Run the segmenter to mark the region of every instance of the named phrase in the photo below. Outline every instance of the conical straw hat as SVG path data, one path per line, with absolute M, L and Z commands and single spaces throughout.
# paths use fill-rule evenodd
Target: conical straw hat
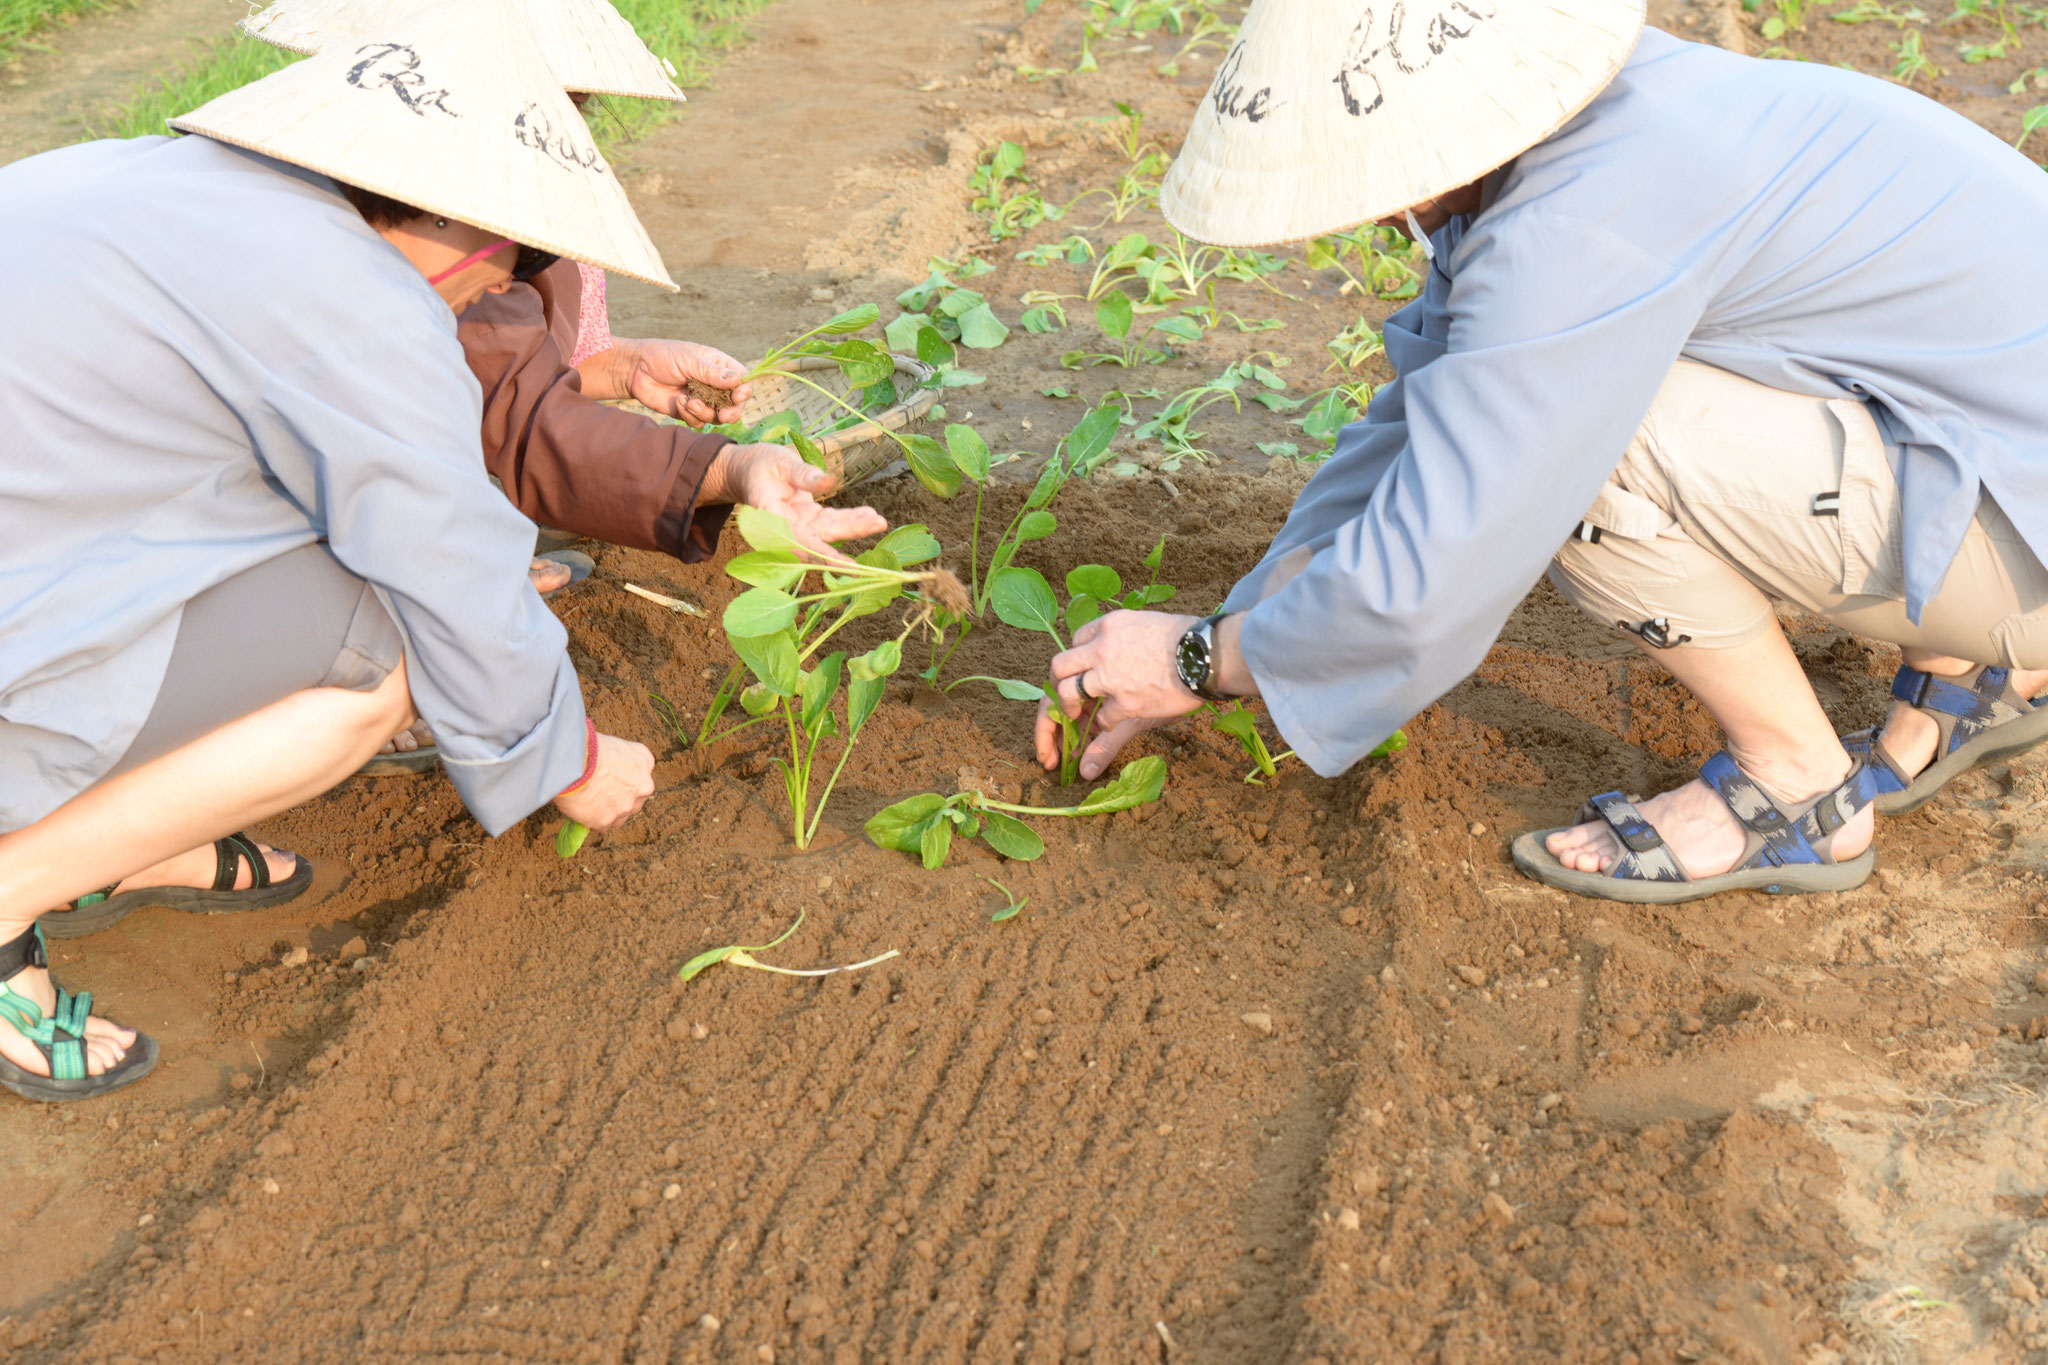
M 672 81 L 673 67 L 646 47 L 630 24 L 607 0 L 501 0 L 500 9 L 523 17 L 560 84 L 570 91 L 682 101 L 685 97 Z M 243 19 L 238 26 L 246 34 L 278 47 L 305 54 L 318 53 L 333 37 L 347 36 L 408 13 L 431 0 L 279 0 Z
M 592 145 L 587 127 L 523 26 L 503 23 L 501 7 L 481 0 L 446 0 L 332 43 L 326 50 L 170 120 L 171 127 L 251 149 L 440 215 L 455 218 L 536 248 L 676 289 L 614 173 Z
M 1254 0 L 1162 186 L 1161 208 L 1168 221 L 1192 238 L 1224 246 L 1266 245 L 1334 232 L 1392 215 L 1480 178 L 1556 132 L 1607 86 L 1633 49 L 1645 18 L 1641 0 Z

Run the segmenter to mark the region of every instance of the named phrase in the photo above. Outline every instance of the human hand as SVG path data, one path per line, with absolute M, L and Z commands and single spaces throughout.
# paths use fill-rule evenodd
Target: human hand
M 596 767 L 589 780 L 575 790 L 563 793 L 554 800 L 557 808 L 564 816 L 597 832 L 614 828 L 638 812 L 654 789 L 652 753 L 643 744 L 599 734 Z
M 1149 611 L 1114 611 L 1083 626 L 1074 636 L 1074 646 L 1052 658 L 1050 669 L 1065 714 L 1078 720 L 1087 714 L 1094 735 L 1082 755 L 1079 771 L 1084 778 L 1099 777 L 1126 743 L 1136 735 L 1201 707 L 1202 701 L 1180 683 L 1175 654 L 1182 635 L 1202 618 Z M 1049 770 L 1059 767 L 1059 728 L 1049 699 L 1041 704 L 1035 735 L 1037 758 Z
M 888 521 L 871 507 L 837 508 L 823 506 L 818 499 L 830 496 L 838 488 L 838 477 L 806 463 L 794 449 L 778 444 L 730 445 L 718 454 L 706 478 L 700 501 L 707 503 L 729 502 L 745 504 L 784 518 L 798 544 L 824 559 L 843 562 L 847 556 L 833 548 L 833 543 L 875 536 L 888 530 Z
M 614 348 L 624 352 L 628 363 L 623 384 L 626 393 L 652 410 L 696 426 L 739 421 L 741 406 L 751 392 L 751 385 L 740 383 L 746 372 L 745 366 L 716 348 L 691 342 L 660 339 L 617 342 Z M 710 388 L 731 390 L 732 404 L 715 409 L 704 397 L 692 395 L 688 388 L 692 380 Z

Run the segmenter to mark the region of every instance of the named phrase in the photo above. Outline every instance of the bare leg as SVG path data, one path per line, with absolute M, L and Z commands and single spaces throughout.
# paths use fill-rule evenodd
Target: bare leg
M 1720 649 L 1676 648 L 1650 652 L 1705 705 L 1727 734 L 1729 751 L 1741 769 L 1782 802 L 1803 802 L 1831 790 L 1845 778 L 1852 764 L 1776 622 L 1756 639 L 1744 645 Z M 1638 808 L 1694 879 L 1728 872 L 1742 852 L 1746 836 L 1725 803 L 1714 790 L 1698 780 L 1639 804 Z M 1546 846 L 1567 867 L 1584 872 L 1605 872 L 1622 850 L 1605 822 L 1593 822 L 1550 836 Z M 1869 845 L 1874 827 L 1874 813 L 1866 807 L 1835 835 L 1832 850 L 1838 860 L 1854 856 Z
M 0 837 L 0 943 L 26 931 L 38 915 L 73 898 L 200 851 L 210 860 L 209 842 L 324 792 L 354 772 L 394 730 L 411 722 L 413 712 L 403 663 L 371 693 L 319 687 L 293 694 L 179 749 L 91 788 L 32 826 Z M 135 1034 L 95 1017 L 88 1026 L 88 1070 L 96 1075 L 118 1062 Z M 10 1027 L 0 1022 L 0 1054 L 38 1075 L 47 1073 L 42 1057 Z M 47 972 L 30 969 L 9 984 L 47 1011 L 55 1004 Z
M 1908 774 L 1917 774 L 1934 759 L 1940 732 L 1934 720 L 1902 702 L 1895 702 L 1883 728 L 1884 747 Z M 1906 665 L 1934 677 L 1953 678 L 1969 672 L 1978 666 L 1975 662 L 1906 646 L 1902 651 Z M 2022 697 L 2033 698 L 2048 688 L 2048 670 L 2013 670 L 2010 676 L 2013 687 Z

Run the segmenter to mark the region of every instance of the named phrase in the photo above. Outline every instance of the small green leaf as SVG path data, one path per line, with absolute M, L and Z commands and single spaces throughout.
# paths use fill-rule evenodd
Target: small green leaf
M 1107 457 L 1111 441 L 1121 426 L 1122 410 L 1116 403 L 1105 403 L 1084 416 L 1070 433 L 1066 445 L 1066 462 L 1069 469 L 1084 478 Z
M 1239 707 L 1220 713 L 1213 722 L 1213 728 L 1236 738 L 1248 749 L 1256 731 L 1256 723 L 1253 714 Z
M 582 848 L 590 833 L 588 827 L 578 821 L 568 820 L 558 829 L 555 842 L 558 856 L 564 860 L 574 858 Z
M 941 314 L 957 321 L 965 314 L 985 305 L 985 296 L 977 291 L 956 288 L 950 291 L 940 303 L 938 309 Z
M 924 524 L 913 523 L 895 528 L 882 538 L 874 548 L 891 553 L 900 566 L 906 567 L 928 562 L 939 557 L 942 551 L 940 543 Z
M 933 325 L 920 326 L 915 335 L 915 351 L 921 362 L 942 370 L 954 362 L 956 353 L 952 345 Z
M 949 498 L 959 490 L 962 476 L 947 451 L 938 441 L 928 435 L 913 434 L 902 437 L 911 471 L 926 489 L 943 498 Z
M 1131 264 L 1147 254 L 1152 249 L 1149 240 L 1143 233 L 1133 232 L 1118 240 L 1102 258 L 1105 273 L 1110 269 Z
M 1064 318 L 1061 312 L 1052 305 L 1039 305 L 1025 311 L 1020 318 L 1020 324 L 1029 332 L 1036 334 L 1050 333 L 1064 326 Z
M 1008 336 L 1010 330 L 996 316 L 990 307 L 985 303 L 959 316 L 962 344 L 973 349 L 991 349 L 1000 345 Z
M 991 454 L 985 441 L 970 427 L 963 424 L 951 424 L 946 427 L 944 432 L 947 451 L 952 461 L 964 476 L 979 482 L 986 481 L 990 473 Z
M 1256 448 L 1267 456 L 1282 458 L 1298 458 L 1300 452 L 1297 443 L 1286 441 L 1256 442 Z
M 1098 325 L 1107 337 L 1120 341 L 1127 337 L 1131 329 L 1134 315 L 1133 304 L 1127 296 L 1119 292 L 1111 292 L 1096 303 L 1095 312 Z
M 1064 485 L 1068 475 L 1060 460 L 1049 458 L 1041 468 L 1041 472 L 1026 500 L 1026 507 L 1033 509 L 1041 508 L 1051 501 Z
M 862 661 L 856 658 L 854 672 L 847 685 L 848 735 L 855 736 L 881 703 L 886 689 L 886 675 L 860 676 L 857 665 Z
M 749 715 L 758 717 L 766 714 L 775 707 L 781 699 L 781 695 L 758 681 L 750 684 L 741 691 L 739 699 L 742 708 Z
M 736 510 L 736 518 L 742 537 L 753 550 L 768 552 L 785 552 L 796 556 L 802 548 L 792 534 L 786 521 L 778 515 L 741 504 Z
M 919 837 L 918 850 L 923 866 L 928 870 L 935 870 L 944 865 L 949 852 L 952 840 L 953 826 L 951 822 L 937 818 L 923 827 Z
M 1070 637 L 1084 626 L 1103 616 L 1102 603 L 1090 595 L 1083 594 L 1072 597 L 1067 606 L 1065 616 Z
M 736 556 L 726 564 L 727 575 L 750 585 L 787 591 L 795 586 L 808 570 L 792 553 L 776 551 L 748 551 Z
M 734 598 L 725 609 L 722 620 L 725 631 L 731 637 L 756 637 L 770 635 L 785 630 L 794 623 L 800 605 L 787 592 L 771 587 L 754 587 Z
M 1039 684 L 1010 679 L 1005 679 L 984 675 L 973 675 L 956 680 L 952 687 L 966 682 L 981 681 L 992 683 L 1006 699 L 1035 702 L 1044 696 L 1044 691 Z
M 1180 316 L 1162 319 L 1154 323 L 1151 329 L 1182 340 L 1191 341 L 1201 340 L 1202 328 L 1192 319 Z
M 920 331 L 931 327 L 931 318 L 925 312 L 905 312 L 885 326 L 884 337 L 891 350 L 917 353 Z
M 1404 730 L 1397 729 L 1385 740 L 1368 754 L 1368 757 L 1381 757 L 1402 751 L 1407 747 L 1409 742 Z
M 849 340 L 832 347 L 830 355 L 850 385 L 859 388 L 876 384 L 888 378 L 894 372 L 894 359 L 888 352 L 866 340 Z
M 680 981 L 687 982 L 710 967 L 724 962 L 735 953 L 743 950 L 742 945 L 730 945 L 710 950 L 691 958 L 680 970 L 678 974 Z
M 866 822 L 864 829 L 871 841 L 880 847 L 900 851 L 917 852 L 922 829 L 947 805 L 947 798 L 935 793 L 924 793 L 900 801 L 878 812 Z
M 1081 814 L 1097 814 L 1125 810 L 1157 800 L 1163 791 L 1166 775 L 1166 764 L 1163 758 L 1154 755 L 1140 758 L 1124 766 L 1114 781 L 1094 791 L 1079 804 L 1077 811 Z
M 986 382 L 986 376 L 975 372 L 959 369 L 948 368 L 941 373 L 940 384 L 941 388 L 951 388 L 981 385 Z
M 851 659 L 850 672 L 855 679 L 866 680 L 885 678 L 894 674 L 901 665 L 901 640 L 886 640 L 868 652 Z
M 1142 561 L 1145 568 L 1156 572 L 1160 569 L 1163 562 L 1163 554 L 1165 546 L 1165 539 L 1163 535 Z
M 826 716 L 832 699 L 839 689 L 845 661 L 844 652 L 834 652 L 802 676 L 802 709 L 800 723 L 807 732 L 814 731 L 821 716 Z
M 1044 854 L 1043 840 L 1029 826 L 1009 815 L 987 810 L 984 814 L 985 824 L 980 835 L 987 844 L 1005 857 L 1021 861 L 1034 860 Z
M 1083 564 L 1072 569 L 1065 575 L 1065 585 L 1070 596 L 1086 595 L 1105 600 L 1116 598 L 1122 590 L 1121 577 L 1110 567 L 1097 564 Z
M 765 636 L 728 636 L 729 644 L 757 681 L 771 692 L 780 696 L 793 696 L 799 685 L 799 663 L 795 642 L 789 630 Z
M 1042 396 L 1057 399 L 1064 399 L 1072 397 L 1071 391 L 1063 386 L 1051 386 L 1040 389 Z
M 1055 635 L 1059 611 L 1052 589 L 1043 576 L 1033 569 L 1011 566 L 997 571 L 991 578 L 989 600 L 998 617 L 1011 626 Z
M 879 308 L 874 303 L 866 303 L 837 315 L 815 331 L 819 335 L 837 335 L 861 331 L 879 319 Z
M 992 878 L 985 876 L 981 878 L 1002 893 L 1007 903 L 990 916 L 991 923 L 1003 922 L 1016 916 L 1028 904 L 1028 898 L 1019 898 L 1006 886 Z
M 1125 596 L 1124 605 L 1130 609 L 1138 609 L 1170 601 L 1177 595 L 1177 589 L 1171 585 L 1163 584 L 1151 584 L 1144 588 L 1133 592 Z
M 1020 519 L 1014 542 L 1019 545 L 1045 539 L 1057 530 L 1057 518 L 1051 513 L 1041 509 L 1028 510 Z

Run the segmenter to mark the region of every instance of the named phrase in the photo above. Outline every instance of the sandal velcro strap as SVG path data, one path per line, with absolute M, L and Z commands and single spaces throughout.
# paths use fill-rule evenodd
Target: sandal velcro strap
M 1648 881 L 1687 881 L 1686 874 L 1657 831 L 1621 792 L 1613 791 L 1593 796 L 1587 804 L 1606 823 L 1628 851 L 1615 861 L 1608 874 L 1614 877 Z
M 39 925 L 32 925 L 29 929 L 0 946 L 0 982 L 5 982 L 27 968 L 47 969 L 49 962 L 45 940 Z
M 1877 773 L 1859 758 L 1846 779 L 1836 788 L 1819 799 L 1796 823 L 1800 833 L 1810 843 L 1817 843 L 1833 835 L 1858 813 L 1875 801 L 1879 786 Z
M 1784 814 L 1765 790 L 1742 772 L 1728 753 L 1722 750 L 1701 767 L 1701 778 L 1721 796 L 1737 819 L 1764 842 L 1760 853 L 1767 854 L 1772 865 L 1818 863 L 1822 860 L 1790 818 Z
M 261 889 L 271 884 L 267 861 L 246 834 L 239 832 L 215 841 L 217 860 L 217 870 L 212 889 L 216 891 L 231 891 L 236 889 L 241 864 L 244 860 L 249 864 L 252 875 L 252 889 Z
M 1917 709 L 1964 718 L 1976 717 L 1987 700 L 1995 701 L 2004 686 L 2006 669 L 1986 669 L 1973 686 L 1967 686 L 1902 666 L 1894 677 L 1892 691 L 1894 697 Z M 1984 684 L 1992 681 L 1989 698 L 1985 695 Z M 1997 674 L 1995 682 L 1988 675 Z

